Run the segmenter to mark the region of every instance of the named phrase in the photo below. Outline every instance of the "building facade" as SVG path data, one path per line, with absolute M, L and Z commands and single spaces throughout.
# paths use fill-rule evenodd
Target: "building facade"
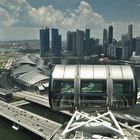
M 40 29 L 40 56 L 43 57 L 47 56 L 48 52 L 49 54 L 50 48 L 50 39 L 49 28 L 44 28 L 46 29 Z

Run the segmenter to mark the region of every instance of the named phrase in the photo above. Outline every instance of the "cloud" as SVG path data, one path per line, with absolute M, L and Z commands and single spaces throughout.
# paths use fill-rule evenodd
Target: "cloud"
M 65 12 L 63 12 L 59 10 L 54 9 L 53 6 L 44 7 L 44 6 L 37 9 L 35 9 L 35 8 L 30 11 L 30 15 L 36 24 L 36 25 L 41 26 L 55 27 L 59 28 L 64 31 L 65 30 L 74 30 L 78 28 L 79 29 L 92 28 L 97 29 L 102 29 L 105 25 L 105 21 L 102 16 L 97 13 L 93 11 L 92 7 L 86 2 L 82 1 L 77 9 L 73 10 L 68 10 Z
M 102 36 L 102 32 L 105 27 L 107 28 L 109 25 L 113 25 L 114 29 L 115 37 L 120 38 L 122 33 L 126 33 L 127 29 L 127 27 L 129 23 L 119 22 L 115 22 L 109 23 L 105 20 L 103 16 L 94 10 L 89 3 L 85 1 L 81 1 L 79 6 L 75 9 L 73 10 L 67 9 L 64 13 L 60 10 L 56 9 L 51 5 L 47 6 L 43 6 L 36 8 L 32 7 L 27 1 L 28 0 L 0 0 L 0 26 L 15 27 L 24 27 L 37 28 L 46 27 L 55 28 L 59 28 L 64 37 L 66 31 L 71 30 L 81 29 L 90 28 L 93 32 L 93 36 L 101 38 Z M 136 35 L 139 34 L 138 30 L 140 30 L 140 28 L 139 23 L 133 23 L 136 28 L 137 28 L 136 33 Z
M 136 7 L 140 8 L 140 3 L 138 3 Z

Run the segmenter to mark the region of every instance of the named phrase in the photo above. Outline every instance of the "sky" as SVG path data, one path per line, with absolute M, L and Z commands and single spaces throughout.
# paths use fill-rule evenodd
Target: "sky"
M 134 28 L 133 31 L 134 37 L 140 36 L 140 0 L 0 0 L 0 41 L 9 40 L 14 40 L 35 39 L 39 39 L 39 29 L 47 27 L 52 28 L 58 28 L 60 33 L 65 39 L 67 30 L 74 31 L 77 29 L 81 29 L 83 30 L 87 28 L 91 28 L 91 36 L 97 38 L 102 38 L 102 33 L 104 28 L 108 28 L 108 26 L 112 25 L 114 29 L 114 36 L 117 40 L 121 39 L 121 34 L 127 33 L 127 29 L 129 24 L 133 24 Z

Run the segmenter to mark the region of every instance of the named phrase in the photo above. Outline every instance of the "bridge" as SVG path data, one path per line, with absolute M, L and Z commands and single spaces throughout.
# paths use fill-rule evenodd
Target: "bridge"
M 18 130 L 18 127 L 14 126 L 16 125 L 21 126 L 27 129 L 40 136 L 44 139 L 48 140 L 52 138 L 53 136 L 58 130 L 61 126 L 61 124 L 59 124 L 50 120 L 40 116 L 32 113 L 23 109 L 19 108 L 15 106 L 2 101 L 0 101 L 0 115 L 6 118 L 14 123 L 13 129 L 14 128 Z
M 21 100 L 19 101 L 18 101 L 10 103 L 12 105 L 17 107 L 20 106 L 30 104 L 30 102 L 25 100 Z
M 46 107 L 50 108 L 49 100 L 47 95 L 41 95 L 34 93 L 33 93 L 26 91 L 23 91 L 19 92 L 13 93 L 15 94 L 13 95 L 24 99 L 38 104 Z M 60 111 L 63 113 L 67 115 L 72 116 L 72 114 L 70 112 L 66 111 Z
M 38 94 L 34 93 L 33 93 L 26 91 L 23 91 L 19 92 L 13 93 L 15 94 L 13 95 L 21 98 L 24 98 L 26 100 L 39 104 L 46 107 L 50 107 L 49 103 L 48 96 L 44 95 L 45 96 L 41 95 Z

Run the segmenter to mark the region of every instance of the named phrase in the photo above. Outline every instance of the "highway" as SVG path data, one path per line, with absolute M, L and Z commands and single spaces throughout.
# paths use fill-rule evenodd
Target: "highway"
M 12 121 L 16 124 L 18 124 L 18 125 L 23 127 L 37 134 L 43 138 L 47 140 L 49 140 L 57 131 L 61 126 L 61 124 L 59 124 L 50 120 L 40 116 L 32 113 L 28 111 L 21 109 L 12 105 L 2 101 L 0 101 L 0 115 Z

